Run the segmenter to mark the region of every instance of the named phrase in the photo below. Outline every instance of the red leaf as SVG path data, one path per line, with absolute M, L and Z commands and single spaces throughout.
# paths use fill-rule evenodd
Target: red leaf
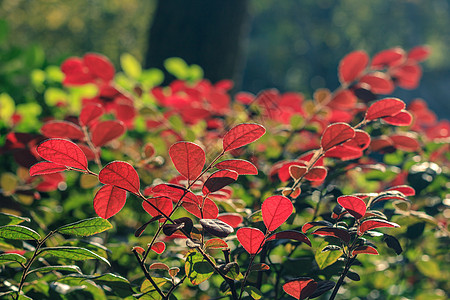
M 84 153 L 77 145 L 70 141 L 62 139 L 50 139 L 42 142 L 37 146 L 36 150 L 39 155 L 46 160 L 50 161 L 54 163 L 78 169 L 87 170 L 88 163 L 86 157 Z
M 171 214 L 173 209 L 173 205 L 172 201 L 168 198 L 163 196 L 160 197 L 150 198 L 145 201 L 142 202 L 142 206 L 145 211 L 153 217 L 155 217 L 161 215 L 161 214 L 158 210 L 153 207 L 154 206 L 157 208 L 167 216 Z
M 353 92 L 346 89 L 340 91 L 336 93 L 330 102 L 328 106 L 332 108 L 343 109 L 347 109 L 354 108 L 357 101 L 357 99 Z
M 245 227 L 243 228 L 238 229 L 236 235 L 238 240 L 247 252 L 252 255 L 256 254 L 260 252 L 265 242 L 265 238 L 263 233 L 261 230 L 253 228 Z
M 228 170 L 220 170 L 215 172 L 210 176 L 208 178 L 204 183 L 204 184 L 202 188 L 202 193 L 205 195 L 215 192 L 228 185 L 234 182 L 238 177 L 238 173 L 234 171 Z
M 61 66 L 61 70 L 65 75 L 63 82 L 64 85 L 81 85 L 89 83 L 93 81 L 94 77 L 90 74 L 88 69 L 85 66 L 83 62 L 80 58 L 76 57 L 71 57 L 64 61 Z
M 50 162 L 43 161 L 45 162 L 39 162 L 30 167 L 29 174 L 30 172 L 30 176 L 34 176 L 39 175 L 56 173 L 61 172 L 66 170 L 68 169 L 64 166 Z
M 306 223 L 302 226 L 302 232 L 305 233 L 310 229 L 315 227 L 318 226 L 332 226 L 332 223 L 331 223 L 327 221 L 322 220 L 320 221 L 314 221 Z
M 155 251 L 157 254 L 161 254 L 165 251 L 166 247 L 165 243 L 163 242 L 155 242 L 151 248 L 151 250 Z
M 395 98 L 385 98 L 374 103 L 369 107 L 366 113 L 365 118 L 367 120 L 372 120 L 389 116 L 393 116 L 397 114 L 405 108 L 405 104 L 402 100 Z
M 205 242 L 205 248 L 208 249 L 228 249 L 229 247 L 227 243 L 223 240 L 219 238 L 212 238 L 214 239 L 209 239 L 209 240 Z
M 41 129 L 41 133 L 45 136 L 49 138 L 65 138 L 77 140 L 80 140 L 84 138 L 84 134 L 80 127 L 72 122 L 64 121 L 49 121 L 44 124 Z
M 363 234 L 367 231 L 375 228 L 386 227 L 400 227 L 398 224 L 381 219 L 370 219 L 361 223 L 361 224 L 358 229 L 358 235 L 362 235 Z
M 114 77 L 115 71 L 114 67 L 110 61 L 105 56 L 93 53 L 89 53 L 83 57 L 83 61 L 86 66 L 93 75 L 106 81 L 111 81 Z
M 422 70 L 420 66 L 415 64 L 408 64 L 410 65 L 405 65 L 394 69 L 392 72 L 391 76 L 396 79 L 396 84 L 401 87 L 405 89 L 414 89 L 418 87 L 419 82 L 422 75 Z
M 396 66 L 402 63 L 405 59 L 405 51 L 402 49 L 398 47 L 394 48 L 381 51 L 374 56 L 372 60 L 371 67 L 374 69 L 383 69 L 383 68 Z
M 100 171 L 99 176 L 99 181 L 105 184 L 113 185 L 124 189 L 135 194 L 139 195 L 140 183 L 138 174 L 131 164 L 121 161 L 113 161 L 108 164 Z
M 236 213 L 222 213 L 218 215 L 217 218 L 218 219 L 226 223 L 231 226 L 231 227 L 236 228 L 243 222 L 243 218 L 240 214 Z
M 164 270 L 169 271 L 169 266 L 164 263 L 156 262 L 157 263 L 153 263 L 147 268 L 150 270 Z
M 385 117 L 382 120 L 387 123 L 391 125 L 400 126 L 407 126 L 411 125 L 412 121 L 412 114 L 407 111 L 403 110 L 393 116 Z
M 391 79 L 387 74 L 380 72 L 376 72 L 374 73 L 368 74 L 362 77 L 359 81 L 359 83 L 364 83 L 369 85 L 370 87 L 370 91 L 375 94 L 390 94 L 394 91 L 395 87 L 394 84 Z
M 370 254 L 377 255 L 379 254 L 377 250 L 373 247 L 368 245 L 364 245 L 356 248 L 352 251 L 351 255 L 354 256 L 358 254 Z
M 205 163 L 206 159 L 204 150 L 199 146 L 195 144 L 190 142 L 178 142 L 172 145 L 169 150 L 169 154 L 175 167 L 181 175 L 185 176 L 189 180 L 195 180 L 201 173 Z
M 64 176 L 60 173 L 55 173 L 51 174 L 45 174 L 40 176 L 40 177 L 43 181 L 41 182 L 35 187 L 37 191 L 43 192 L 47 192 L 57 190 L 60 183 L 65 181 L 64 180 Z
M 297 180 L 303 176 L 306 172 L 308 170 L 306 166 L 292 165 L 290 165 L 289 168 L 289 173 L 291 177 L 295 180 Z
M 426 46 L 416 46 L 409 51 L 407 56 L 408 60 L 412 60 L 416 62 L 420 62 L 426 60 L 430 54 L 432 52 L 431 51 L 430 47 Z
M 279 179 L 283 182 L 290 180 L 291 176 L 290 171 L 289 171 L 291 166 L 295 165 L 298 166 L 305 166 L 305 163 L 301 161 L 297 160 L 293 161 L 282 162 L 282 165 L 279 167 L 278 174 Z
M 232 159 L 228 160 L 225 160 L 213 166 L 219 169 L 225 169 L 232 170 L 236 172 L 240 175 L 257 175 L 258 173 L 258 169 L 250 162 L 245 160 L 237 159 Z
M 344 143 L 343 146 L 356 148 L 362 150 L 366 149 L 369 145 L 371 140 L 370 135 L 366 132 L 362 130 L 358 129 L 356 129 L 354 138 Z
M 400 192 L 406 196 L 413 196 L 415 195 L 415 191 L 414 188 L 411 187 L 406 185 L 400 185 L 402 186 L 397 186 L 389 188 L 388 191 L 395 190 Z
M 307 244 L 311 247 L 311 243 L 307 236 L 304 234 L 298 231 L 292 230 L 285 230 L 287 231 L 283 231 L 275 233 L 270 235 L 267 240 L 282 239 L 288 239 L 295 240 L 306 243 Z
M 91 138 L 92 142 L 95 146 L 100 147 L 124 134 L 126 129 L 124 125 L 121 121 L 113 120 L 103 121 L 98 123 L 92 128 L 91 133 Z
M 262 217 L 265 225 L 268 231 L 274 231 L 286 221 L 293 212 L 293 206 L 291 202 L 287 197 L 276 195 L 277 196 L 272 196 L 266 199 L 263 203 L 261 207 L 262 213 Z
M 325 227 L 317 229 L 313 232 L 312 233 L 312 234 L 324 236 L 331 236 L 336 237 L 340 239 L 346 243 L 349 243 L 350 239 L 350 235 L 346 230 L 334 227 Z
M 187 202 L 198 203 L 197 196 L 183 187 L 172 184 L 160 184 L 150 189 L 152 193 L 159 196 L 165 196 L 169 198 L 174 202 L 178 202 L 181 198 L 183 202 Z M 148 194 L 147 191 L 146 194 Z
M 81 143 L 77 143 L 77 144 L 84 153 L 88 161 L 96 160 L 95 159 L 95 154 L 90 147 L 86 145 Z
M 115 186 L 109 185 L 105 185 L 99 189 L 96 194 L 94 198 L 94 209 L 98 216 L 104 219 L 108 219 L 116 214 L 122 209 L 126 202 L 126 191 Z
M 416 139 L 414 135 L 406 133 L 402 134 L 391 135 L 390 138 L 393 141 L 395 148 L 405 151 L 416 151 L 420 149 L 420 145 L 418 141 Z
M 307 278 L 298 278 L 285 283 L 283 286 L 283 290 L 288 294 L 296 299 L 300 300 L 305 299 L 312 295 L 317 288 L 317 281 L 316 283 L 313 279 Z
M 370 148 L 373 151 L 382 152 L 382 153 L 386 151 L 391 149 L 392 148 L 395 152 L 395 149 L 392 140 L 388 137 L 384 135 L 381 136 L 377 138 L 375 138 L 371 139 Z
M 256 96 L 252 94 L 247 92 L 240 92 L 235 95 L 235 99 L 236 101 L 241 103 L 245 105 L 249 105 L 250 104 L 254 101 L 255 97 Z
M 315 167 L 311 168 L 305 176 L 305 179 L 311 181 L 321 181 L 325 179 L 327 175 L 327 170 L 325 167 L 319 166 L 317 167 Z
M 191 213 L 195 216 L 201 219 L 216 219 L 218 215 L 219 211 L 219 210 L 215 202 L 208 198 L 207 197 L 204 201 L 202 210 L 200 209 L 202 202 L 198 204 L 197 204 L 190 202 L 183 202 L 182 205 L 187 211 Z M 202 201 L 203 197 L 199 195 L 200 201 Z
M 101 105 L 99 104 L 90 104 L 92 105 L 88 105 L 84 106 L 80 113 L 79 119 L 79 123 L 83 126 L 87 126 L 91 123 L 95 121 L 103 115 L 104 111 Z
M 357 219 L 361 219 L 365 214 L 366 210 L 366 205 L 364 201 L 357 197 L 353 196 L 340 196 L 342 197 L 338 197 L 337 202 L 343 207 L 347 210 L 347 212 Z
M 332 157 L 342 159 L 340 160 L 345 161 L 359 158 L 363 155 L 363 151 L 360 148 L 350 147 L 345 144 L 341 145 L 338 145 L 331 149 L 326 152 L 325 157 Z
M 345 123 L 334 123 L 327 127 L 322 135 L 321 140 L 321 146 L 324 151 L 326 151 L 333 147 L 342 143 L 354 137 L 355 135 L 355 130 L 349 125 Z
M 353 81 L 360 76 L 366 67 L 368 63 L 369 59 L 368 55 L 363 51 L 354 51 L 345 56 L 340 62 L 338 69 L 339 73 L 339 78 L 342 83 L 347 84 Z
M 244 146 L 253 142 L 261 137 L 265 132 L 265 128 L 258 124 L 253 124 L 246 123 L 237 125 L 230 130 L 226 133 L 223 139 L 223 150 L 224 152 L 228 151 Z

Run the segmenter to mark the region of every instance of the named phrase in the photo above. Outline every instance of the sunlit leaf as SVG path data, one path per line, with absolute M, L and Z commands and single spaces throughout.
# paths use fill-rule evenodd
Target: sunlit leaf
M 103 185 L 97 192 L 94 198 L 93 203 L 94 209 L 98 216 L 104 219 L 108 219 L 118 213 L 124 206 L 126 202 L 126 191 L 118 187 L 111 185 Z
M 265 225 L 268 231 L 274 231 L 286 221 L 293 211 L 293 206 L 291 201 L 286 197 L 276 195 L 278 196 L 272 196 L 266 199 L 263 203 L 261 207 L 262 213 L 262 217 Z
M 54 163 L 78 169 L 87 170 L 87 161 L 86 156 L 82 150 L 77 145 L 70 141 L 62 139 L 50 139 L 44 141 L 37 146 L 36 150 L 39 155 L 46 160 L 50 161 Z
M 99 182 L 109 185 L 113 185 L 119 187 L 135 194 L 139 195 L 140 183 L 139 177 L 136 171 L 133 166 L 126 162 L 120 161 L 113 161 L 108 164 L 100 171 L 99 176 Z
M 112 224 L 108 221 L 102 218 L 93 218 L 89 219 L 81 220 L 80 221 L 62 226 L 57 229 L 58 233 L 64 234 L 82 236 L 90 236 L 104 231 L 112 228 Z
M 210 278 L 214 271 L 213 267 L 208 263 L 200 253 L 196 252 L 190 252 L 186 258 L 185 267 L 185 271 L 188 279 L 193 285 L 197 285 L 201 283 Z M 210 257 L 209 258 L 214 262 L 214 258 Z
M 0 237 L 8 239 L 19 240 L 38 240 L 41 238 L 39 234 L 35 231 L 27 227 L 20 225 L 8 225 L 4 226 L 0 226 Z
M 287 282 L 283 285 L 283 290 L 288 294 L 296 299 L 300 300 L 308 298 L 316 289 L 317 287 L 317 281 L 316 283 L 313 279 L 307 278 L 296 278 L 298 279 L 293 279 Z
M 260 138 L 265 132 L 265 128 L 258 124 L 253 124 L 245 123 L 237 125 L 228 131 L 225 135 L 223 139 L 223 150 L 224 152 L 232 150 L 247 145 Z

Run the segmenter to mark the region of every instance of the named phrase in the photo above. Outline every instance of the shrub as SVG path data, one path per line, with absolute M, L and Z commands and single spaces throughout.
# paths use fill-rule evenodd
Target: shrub
M 16 299 L 39 298 L 77 299 L 84 297 L 99 299 L 186 299 L 197 298 L 264 299 L 334 297 L 339 293 L 345 298 L 358 297 L 377 299 L 400 296 L 415 298 L 445 298 L 447 272 L 438 262 L 449 258 L 444 246 L 447 242 L 448 197 L 449 121 L 438 121 L 422 100 L 416 99 L 407 106 L 402 100 L 386 96 L 397 88 L 416 88 L 421 76 L 420 62 L 428 57 L 429 49 L 421 46 L 407 52 L 399 48 L 385 50 L 371 58 L 363 51 L 352 52 L 341 60 L 338 71 L 341 84 L 336 90 L 318 89 L 311 98 L 295 92 L 281 93 L 272 88 L 255 95 L 243 91 L 231 97 L 232 82 L 225 80 L 213 84 L 203 78 L 198 66 L 190 66 L 178 58 L 166 61 L 167 70 L 179 78 L 166 87 L 161 87 L 162 73 L 157 69 L 144 70 L 131 55 L 123 55 L 122 72 L 118 73 L 106 57 L 91 53 L 81 58 L 69 58 L 62 65 L 62 87 L 47 86 L 44 95 L 46 109 L 52 112 L 38 128 L 29 125 L 20 130 L 28 116 L 14 111 L 14 102 L 3 94 L 2 109 L 8 103 L 9 111 L 2 110 L 2 131 L 7 132 L 1 152 L 13 156 L 15 161 L 7 160 L 1 177 L 3 211 L 0 215 L 0 259 L 3 297 Z

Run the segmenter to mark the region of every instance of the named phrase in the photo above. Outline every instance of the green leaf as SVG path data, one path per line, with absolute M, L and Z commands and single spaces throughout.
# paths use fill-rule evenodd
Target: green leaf
M 14 113 L 15 109 L 15 103 L 13 99 L 8 94 L 4 93 L 0 94 L 0 120 L 4 120 L 4 121 L 8 122 Z
M 219 268 L 225 275 L 227 277 L 234 280 L 240 280 L 244 278 L 240 271 L 239 265 L 235 262 L 230 262 L 230 263 L 223 265 L 220 267 Z
M 5 239 L 22 240 L 38 240 L 41 238 L 39 234 L 35 231 L 27 227 L 19 225 L 8 225 L 6 226 L 1 226 L 0 229 L 0 237 L 7 238 Z
M 21 223 L 25 221 L 30 223 L 30 219 L 28 218 L 18 216 L 6 213 L 0 212 L 0 224 L 5 225 L 16 225 Z
M 150 281 L 146 279 L 142 284 L 140 288 L 140 291 L 146 295 L 140 299 L 158 300 L 162 299 L 161 295 L 157 292 L 153 285 Z M 152 278 L 158 287 L 161 287 L 165 285 L 165 284 L 169 282 L 167 278 L 152 277 Z
M 169 73 L 170 73 L 178 79 L 186 79 L 189 75 L 189 67 L 184 60 L 178 57 L 171 57 L 173 58 L 169 58 L 164 61 L 164 66 Z
M 15 174 L 7 172 L 4 172 L 0 177 L 0 188 L 1 188 L 4 195 L 10 195 L 15 192 L 16 189 L 18 184 L 18 178 Z
M 263 295 L 261 291 L 255 287 L 253 286 L 246 286 L 244 289 L 249 295 L 251 297 L 254 299 L 261 299 Z
M 111 264 L 106 259 L 91 251 L 87 249 L 78 247 L 47 247 L 41 249 L 39 254 L 49 254 L 56 257 L 75 260 L 98 259 L 109 265 Z
M 193 285 L 197 285 L 203 282 L 209 278 L 214 272 L 213 268 L 203 257 L 200 253 L 196 252 L 191 252 L 186 258 L 185 267 L 185 271 L 188 278 Z M 214 262 L 213 258 L 211 256 L 210 259 Z
M 27 275 L 38 272 L 41 273 L 45 273 L 55 271 L 65 271 L 79 273 L 81 274 L 82 273 L 80 268 L 78 266 L 74 265 L 63 265 L 59 266 L 47 266 L 34 269 L 28 272 Z
M 334 263 L 342 256 L 343 252 L 340 250 L 335 250 L 322 252 L 322 251 L 325 247 L 329 245 L 329 242 L 325 241 L 323 241 L 319 246 L 316 251 L 315 254 L 315 259 L 320 269 L 323 269 L 333 264 Z
M 122 69 L 126 75 L 134 79 L 135 79 L 139 78 L 142 72 L 142 68 L 141 65 L 136 58 L 132 55 L 128 53 L 123 53 L 120 58 L 120 62 Z
M 110 287 L 114 293 L 118 295 L 122 299 L 127 297 L 133 294 L 130 283 L 127 279 L 121 276 L 110 273 L 99 275 L 82 275 L 84 274 L 79 275 L 75 274 L 67 276 L 63 279 L 57 281 L 70 285 L 84 285 L 87 280 L 93 281 L 98 284 L 102 285 L 106 285 Z
M 87 219 L 83 220 L 73 223 L 65 225 L 57 229 L 57 232 L 64 234 L 82 236 L 90 236 L 104 231 L 112 228 L 111 222 L 99 217 L 95 218 Z
M 164 74 L 161 70 L 154 68 L 150 68 L 152 69 L 144 70 L 142 73 L 140 78 L 143 85 L 149 88 L 162 84 L 164 80 Z
M 23 256 L 19 254 L 13 253 L 8 253 L 4 254 L 1 254 L 0 257 L 0 264 L 4 264 L 10 262 L 15 262 L 23 264 L 27 263 L 26 262 L 26 258 Z

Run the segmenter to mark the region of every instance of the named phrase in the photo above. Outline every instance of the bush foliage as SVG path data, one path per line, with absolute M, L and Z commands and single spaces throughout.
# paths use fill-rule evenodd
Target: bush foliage
M 2 148 L 0 235 L 1 292 L 4 299 L 222 299 L 304 299 L 311 298 L 412 299 L 446 299 L 448 270 L 442 262 L 448 263 L 448 199 L 449 121 L 439 121 L 423 100 L 415 99 L 408 104 L 388 96 L 397 88 L 413 89 L 418 86 L 421 75 L 420 62 L 428 58 L 429 48 L 419 46 L 408 51 L 399 48 L 387 49 L 370 57 L 363 51 L 352 52 L 341 60 L 338 70 L 340 85 L 334 92 L 324 88 L 316 90 L 311 99 L 297 92 L 281 93 L 274 89 L 265 90 L 255 95 L 245 92 L 229 95 L 234 83 L 224 80 L 213 84 L 203 77 L 201 68 L 176 58 L 166 60 L 166 69 L 178 78 L 168 86 L 159 86 L 163 81 L 162 71 L 155 69 L 144 70 L 133 56 L 125 53 L 121 58 L 121 72 L 117 72 L 106 56 L 92 53 L 67 59 L 59 69 L 32 70 L 33 88 L 43 96 L 38 103 L 17 104 L 6 92 L 0 96 Z

